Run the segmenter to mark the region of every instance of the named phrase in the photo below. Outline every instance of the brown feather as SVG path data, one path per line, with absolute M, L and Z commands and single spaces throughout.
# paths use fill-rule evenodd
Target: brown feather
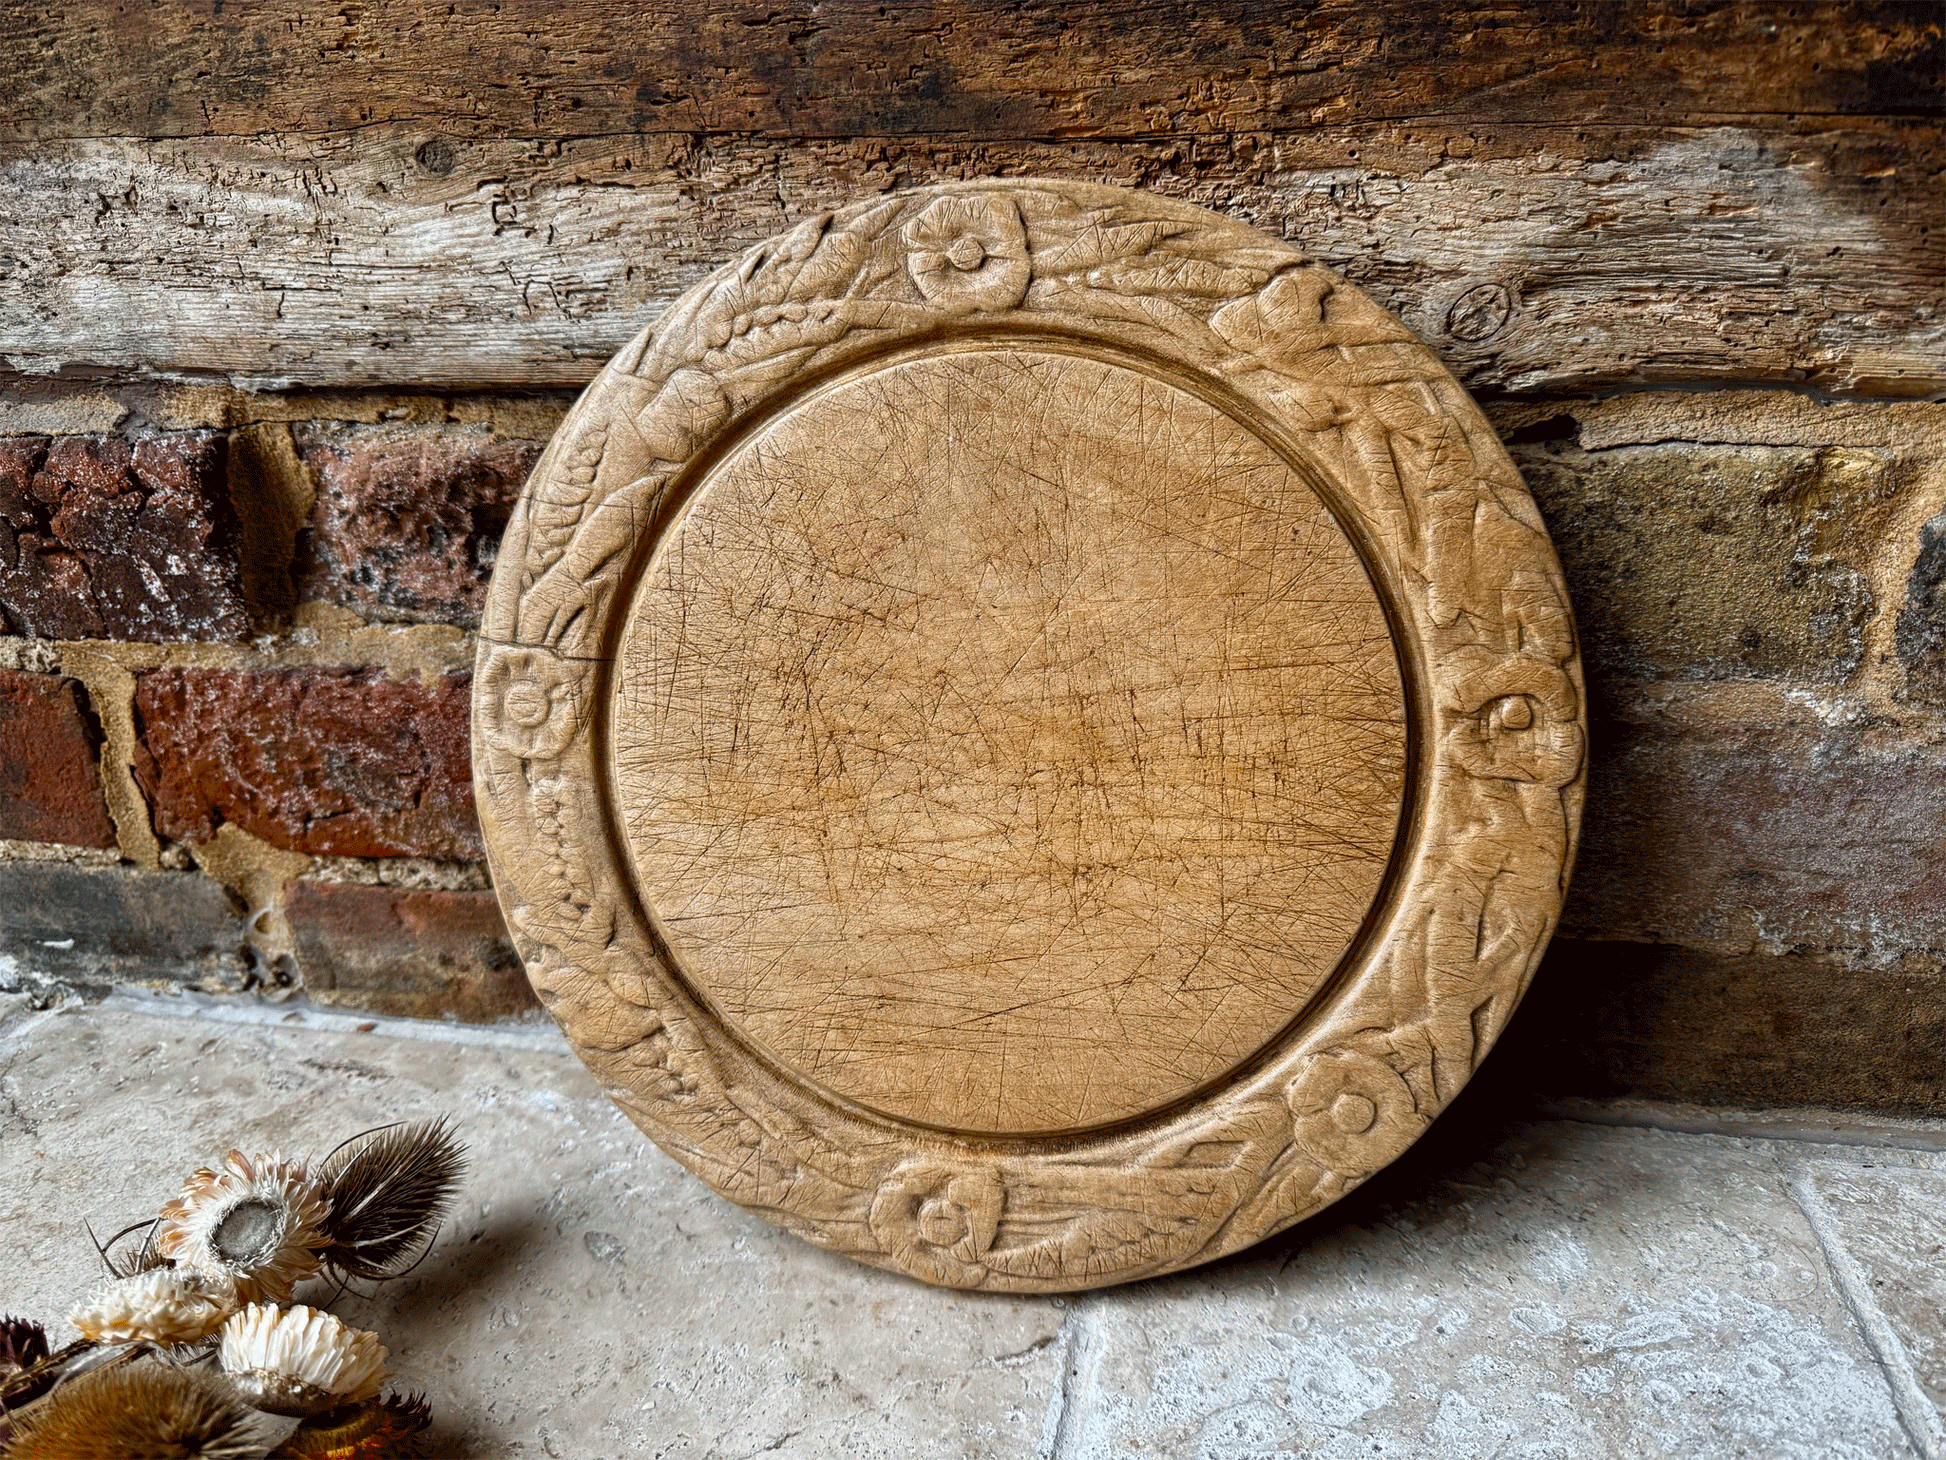
M 324 1263 L 348 1277 L 382 1279 L 399 1276 L 428 1242 L 453 1201 L 466 1166 L 465 1147 L 454 1139 L 450 1123 L 445 1118 L 384 1128 L 328 1157 L 321 1175 L 331 1207 L 322 1229 L 329 1243 L 319 1254 Z

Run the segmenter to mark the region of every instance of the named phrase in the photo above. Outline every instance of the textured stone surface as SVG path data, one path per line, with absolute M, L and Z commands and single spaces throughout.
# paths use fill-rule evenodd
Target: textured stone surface
M 1465 1169 L 1415 1191 L 1393 1181 L 1393 1201 L 1177 1284 L 1084 1302 L 1079 1362 L 1091 1381 L 1065 1426 L 1075 1458 L 1132 1455 L 1486 1457 L 1763 1455 L 1781 1460 L 1874 1460 L 1913 1453 L 1870 1343 L 1859 1331 L 1808 1222 L 1787 1195 L 1776 1152 L 1721 1139 L 1543 1124 L 1511 1137 Z
M 298 571 L 299 594 L 345 605 L 372 619 L 476 624 L 499 541 L 518 491 L 539 456 L 542 443 L 499 439 L 476 430 L 416 429 L 410 432 L 378 429 L 308 432 L 301 456 L 317 481 L 317 499 L 305 540 L 306 556 Z
M 491 1022 L 539 1010 L 491 892 L 447 891 L 297 880 L 286 887 L 282 906 L 294 937 L 305 989 L 316 1002 L 398 1016 Z
M 115 1008 L 38 1014 L 0 1002 L 0 1283 L 12 1308 L 53 1319 L 99 1274 L 81 1220 L 107 1232 L 154 1209 L 190 1167 L 233 1145 L 318 1152 L 367 1125 L 441 1113 L 455 1115 L 475 1157 L 461 1206 L 415 1274 L 333 1307 L 382 1335 L 399 1386 L 426 1390 L 440 1420 L 441 1454 L 505 1457 L 904 1457 L 1268 1459 L 1280 1455 L 1458 1460 L 1614 1456 L 1720 1460 L 1877 1460 L 1939 1452 L 1938 1225 L 1946 1210 L 1946 1129 L 1927 1125 L 1805 1128 L 1775 1140 L 1519 1118 L 1469 1094 L 1404 1161 L 1316 1222 L 1213 1268 L 1076 1299 L 1002 1299 L 930 1289 L 817 1251 L 713 1196 L 627 1126 L 576 1064 L 543 1036 L 382 1021 L 360 1034 L 349 1019 L 286 1005 L 249 1024 Z
M 1897 654 L 1906 672 L 1906 694 L 1913 701 L 1933 707 L 1946 706 L 1946 512 L 1926 523 L 1908 580 L 1906 600 L 1896 622 Z
M 249 629 L 222 475 L 224 440 L 216 433 L 195 431 L 147 436 L 132 442 L 119 437 L 13 438 L 0 442 L 0 624 L 6 631 L 63 639 L 120 639 L 153 642 L 240 639 Z
M 227 820 L 274 846 L 315 854 L 354 856 L 430 856 L 477 861 L 482 853 L 473 803 L 468 742 L 469 674 L 447 674 L 429 686 L 391 679 L 381 671 L 304 668 L 278 671 L 158 670 L 139 675 L 134 705 L 141 738 L 134 772 L 152 806 L 155 829 L 163 837 L 201 842 Z
M 100 985 L 129 981 L 161 980 L 214 988 L 238 987 L 243 973 L 244 922 L 239 908 L 220 884 L 190 872 L 140 872 L 124 867 L 50 862 L 0 861 L 0 977 L 10 986 L 40 986 L 49 983 Z
M 1894 1383 L 1908 1374 L 1916 1395 L 1936 1412 L 1946 1412 L 1946 1239 L 1946 1171 L 1872 1170 L 1840 1163 L 1809 1166 L 1795 1185 L 1797 1200 L 1820 1226 L 1820 1235 L 1842 1276 L 1859 1289 L 1858 1300 L 1881 1316 L 1889 1333 L 1880 1339 Z
M 0 838 L 106 848 L 115 845 L 115 831 L 101 790 L 94 739 L 80 686 L 70 678 L 0 669 Z
M 1898 497 L 1900 463 L 1891 449 L 1772 447 L 1675 442 L 1592 451 L 1560 440 L 1514 445 L 1517 463 L 1541 507 L 1572 587 L 1590 672 L 1665 678 L 1796 678 L 1842 682 L 1861 664 L 1864 628 L 1875 606 L 1863 568 Z

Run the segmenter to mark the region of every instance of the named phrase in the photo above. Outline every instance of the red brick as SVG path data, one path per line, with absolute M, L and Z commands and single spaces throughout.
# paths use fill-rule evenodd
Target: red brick
M 393 430 L 339 431 L 307 440 L 302 455 L 317 480 L 317 499 L 298 570 L 300 596 L 343 604 L 370 619 L 477 625 L 497 547 L 522 484 L 540 455 L 541 444 L 446 430 Z
M 156 642 L 241 639 L 249 633 L 232 519 L 224 488 L 224 439 L 214 432 L 155 434 L 133 442 L 117 437 L 11 438 L 0 441 L 0 624 L 6 631 L 59 639 L 111 639 Z
M 422 856 L 475 860 L 484 855 L 471 787 L 468 730 L 469 674 L 447 675 L 429 687 L 391 679 L 381 671 L 307 668 L 280 671 L 158 670 L 138 676 L 135 704 L 140 741 L 134 773 L 150 803 L 155 832 L 166 838 L 202 842 L 227 821 L 273 845 L 304 853 L 355 856 Z
M 1946 937 L 1946 747 L 1929 734 L 1887 727 L 1608 725 L 1596 726 L 1582 850 L 1562 923 L 1570 936 L 1650 942 L 1735 953 L 1792 951 L 1863 968 L 1917 958 L 1937 968 Z
M 116 845 L 115 829 L 109 817 L 98 775 L 97 753 L 79 683 L 63 676 L 0 670 L 0 838 L 106 848 Z
M 491 893 L 424 890 L 297 880 L 287 885 L 283 909 L 292 928 L 307 993 L 321 1003 L 395 1016 L 488 1022 L 527 1013 L 539 1008 Z

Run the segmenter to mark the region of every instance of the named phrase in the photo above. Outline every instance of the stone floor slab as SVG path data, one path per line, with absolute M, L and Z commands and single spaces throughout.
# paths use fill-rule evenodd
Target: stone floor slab
M 1080 1408 L 1063 1419 L 1064 1453 L 1080 1459 L 1138 1454 L 1207 1457 L 1543 1457 L 1762 1456 L 1769 1460 L 1875 1460 L 1914 1453 L 1881 1366 L 1826 1266 L 1817 1237 L 1788 1192 L 1798 1147 L 1745 1140 L 1559 1123 L 1533 1124 L 1473 1164 L 1401 1200 L 1356 1198 L 1346 1220 L 1307 1230 L 1197 1275 L 1084 1301 Z
M 1941 1456 L 1940 1222 L 1946 1211 L 1946 1139 L 1935 1130 L 1773 1122 L 1754 1135 L 1654 1129 L 1655 1109 L 1630 1110 L 1620 1125 L 1461 1102 L 1401 1163 L 1299 1230 L 1199 1272 L 1065 1300 L 949 1294 L 819 1252 L 721 1200 L 647 1143 L 613 1109 L 551 1031 L 431 1027 L 306 1009 L 186 1000 L 41 1012 L 0 997 L 0 1308 L 55 1319 L 99 1274 L 83 1221 L 103 1233 L 154 1210 L 190 1168 L 233 1145 L 321 1153 L 344 1136 L 386 1120 L 454 1114 L 475 1154 L 464 1200 L 427 1263 L 408 1278 L 333 1306 L 389 1343 L 399 1384 L 428 1392 L 449 1454 L 482 1456 L 855 1457 L 1254 1460 L 1276 1457 L 1850 1457 Z
M 104 1235 L 155 1210 L 193 1166 L 236 1146 L 323 1154 L 344 1137 L 385 1121 L 452 1113 L 474 1156 L 462 1203 L 428 1260 L 412 1276 L 332 1305 L 346 1320 L 375 1329 L 391 1350 L 397 1386 L 427 1392 L 451 1453 L 486 1456 L 775 1457 L 1012 1457 L 1035 1453 L 1057 1377 L 1060 1312 L 1047 1301 L 948 1295 L 816 1250 L 718 1198 L 628 1126 L 562 1044 L 494 1047 L 131 1014 L 72 1011 L 19 1020 L 0 1048 L 0 1229 L 10 1234 L 0 1264 L 0 1308 L 47 1319 L 64 1314 L 100 1273 L 83 1221 Z

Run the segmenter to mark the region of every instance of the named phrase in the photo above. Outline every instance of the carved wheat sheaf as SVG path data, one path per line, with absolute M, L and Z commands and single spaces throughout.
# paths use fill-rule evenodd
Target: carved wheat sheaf
M 814 217 L 713 274 L 614 358 L 576 408 L 532 477 L 494 576 L 475 685 L 475 773 L 499 895 L 537 991 L 614 1098 L 649 1135 L 720 1191 L 820 1245 L 939 1284 L 1017 1291 L 1064 1290 L 1125 1281 L 1203 1261 L 1251 1243 L 1327 1204 L 1401 1153 L 1467 1080 L 1519 1001 L 1560 908 L 1582 801 L 1585 707 L 1572 623 L 1557 564 L 1531 499 L 1486 422 L 1433 354 L 1355 288 L 1281 243 L 1218 216 L 1138 192 L 1068 183 L 993 181 L 897 195 Z M 669 542 L 699 554 L 723 540 L 692 506 L 728 451 L 756 472 L 792 413 L 821 409 L 893 362 L 923 386 L 927 359 L 971 357 L 997 379 L 1012 352 L 1059 383 L 1156 378 L 1184 420 L 1222 419 L 1315 485 L 1379 587 L 1400 671 L 1403 821 L 1389 837 L 1389 871 L 1344 962 L 1264 1048 L 1188 1096 L 1065 1130 L 904 1118 L 871 1093 L 875 1071 L 806 1077 L 776 1052 L 797 1035 L 746 1036 L 738 1006 L 617 848 L 659 834 L 627 820 L 632 771 L 615 766 L 616 728 L 644 702 L 623 694 L 648 594 L 671 575 Z

